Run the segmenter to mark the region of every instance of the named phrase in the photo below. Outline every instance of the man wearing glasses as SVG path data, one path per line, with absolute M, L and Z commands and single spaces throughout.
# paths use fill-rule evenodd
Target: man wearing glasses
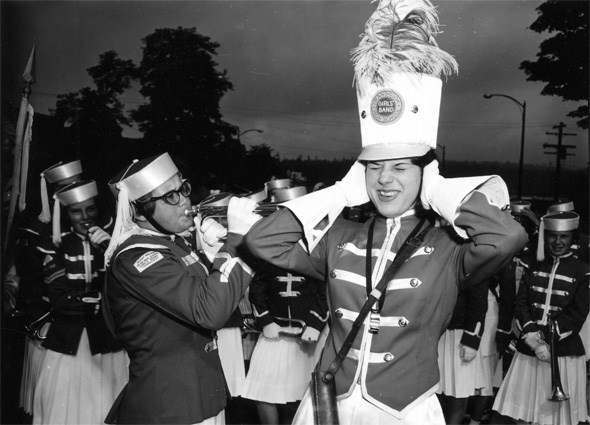
M 131 164 L 109 183 L 118 190 L 118 209 L 114 232 L 105 256 L 107 267 L 106 302 L 105 314 L 109 317 L 114 333 L 130 355 L 129 382 L 115 402 L 107 418 L 106 423 L 225 424 L 224 409 L 226 402 L 226 386 L 216 346 L 215 331 L 221 328 L 236 308 L 252 278 L 252 269 L 238 257 L 244 234 L 260 217 L 253 213 L 255 202 L 244 198 L 234 198 L 229 202 L 227 238 L 215 256 L 212 269 L 208 270 L 182 235 L 193 226 L 193 220 L 185 211 L 190 208 L 190 182 L 183 180 L 170 156 L 166 153 Z M 223 227 L 211 219 L 205 221 L 199 230 L 211 241 L 227 233 Z

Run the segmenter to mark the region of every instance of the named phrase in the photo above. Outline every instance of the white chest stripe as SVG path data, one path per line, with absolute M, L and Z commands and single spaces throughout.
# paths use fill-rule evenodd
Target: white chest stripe
M 421 279 L 415 278 L 406 278 L 402 279 L 394 279 L 389 282 L 387 286 L 387 290 L 413 289 L 419 287 L 422 283 Z
M 343 250 L 364 258 L 366 255 L 366 249 L 362 247 L 362 249 L 357 247 L 351 243 L 346 243 Z M 380 249 L 372 249 L 371 254 L 373 258 L 377 257 L 382 254 Z M 393 261 L 394 258 L 396 254 L 392 252 L 388 252 L 387 257 L 388 261 Z
M 401 316 L 380 316 L 380 326 L 391 327 L 404 327 L 408 325 L 409 321 L 405 317 Z M 343 308 L 337 308 L 335 312 L 336 317 L 342 319 L 354 322 L 358 316 L 358 312 L 356 312 Z
M 365 353 L 365 359 L 368 354 L 368 363 L 384 363 L 393 360 L 394 356 L 388 352 L 369 352 L 371 353 Z M 353 348 L 351 348 L 347 354 L 347 358 L 348 357 L 357 361 L 358 361 L 360 357 L 361 351 Z
M 358 285 L 365 287 L 366 285 L 366 280 L 365 276 L 355 273 L 339 269 L 334 270 L 335 278 L 349 282 Z
M 160 252 L 154 251 L 150 251 L 143 254 L 139 259 L 135 261 L 134 266 L 141 274 L 145 270 L 151 266 L 164 258 Z

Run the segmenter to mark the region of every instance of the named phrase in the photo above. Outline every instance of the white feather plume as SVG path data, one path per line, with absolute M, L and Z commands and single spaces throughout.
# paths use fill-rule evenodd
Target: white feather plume
M 366 23 L 364 33 L 358 47 L 352 49 L 352 59 L 355 70 L 355 83 L 358 90 L 362 91 L 364 86 L 370 84 L 382 85 L 393 72 L 406 72 L 427 74 L 439 77 L 450 75 L 458 71 L 458 64 L 452 56 L 438 47 L 435 38 L 439 31 L 438 17 L 435 9 L 429 0 L 379 0 L 378 7 Z

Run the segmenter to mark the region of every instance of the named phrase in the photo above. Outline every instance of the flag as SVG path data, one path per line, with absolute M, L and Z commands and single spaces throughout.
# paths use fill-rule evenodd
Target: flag
M 9 238 L 16 208 L 18 198 L 20 206 L 24 209 L 25 201 L 24 196 L 20 193 L 26 194 L 26 187 L 22 187 L 23 181 L 26 186 L 26 177 L 21 174 L 28 172 L 28 156 L 29 150 L 28 145 L 30 141 L 32 124 L 32 108 L 29 110 L 29 96 L 31 92 L 30 86 L 35 82 L 35 46 L 33 46 L 26 66 L 22 76 L 25 86 L 23 90 L 17 124 L 14 151 L 13 172 L 12 181 L 13 181 L 6 227 L 4 245 L 4 252 L 7 252 Z M 24 142 L 27 137 L 29 138 L 28 142 Z

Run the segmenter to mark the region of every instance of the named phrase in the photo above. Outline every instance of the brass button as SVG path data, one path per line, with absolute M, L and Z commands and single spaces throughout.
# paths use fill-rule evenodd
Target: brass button
M 332 278 L 336 278 L 337 275 L 335 270 L 332 270 L 330 273 L 330 277 Z
M 386 353 L 383 358 L 385 362 L 390 362 L 394 358 L 393 354 L 389 353 Z
M 338 251 L 342 251 L 344 249 L 345 245 L 344 243 L 341 243 L 337 245 L 337 247 Z
M 420 281 L 416 278 L 412 278 L 410 281 L 410 285 L 413 287 L 417 287 L 420 283 Z
M 398 323 L 400 327 L 406 327 L 408 324 L 409 323 L 407 319 L 405 318 L 400 318 Z
M 431 246 L 426 246 L 424 249 L 425 253 L 431 253 L 433 251 L 433 247 Z
M 305 282 L 306 280 L 306 278 L 305 277 L 301 277 L 300 280 L 300 282 Z
M 335 316 L 338 318 L 342 318 L 343 316 L 343 314 L 341 310 L 340 309 L 336 309 L 338 310 L 335 310 Z

